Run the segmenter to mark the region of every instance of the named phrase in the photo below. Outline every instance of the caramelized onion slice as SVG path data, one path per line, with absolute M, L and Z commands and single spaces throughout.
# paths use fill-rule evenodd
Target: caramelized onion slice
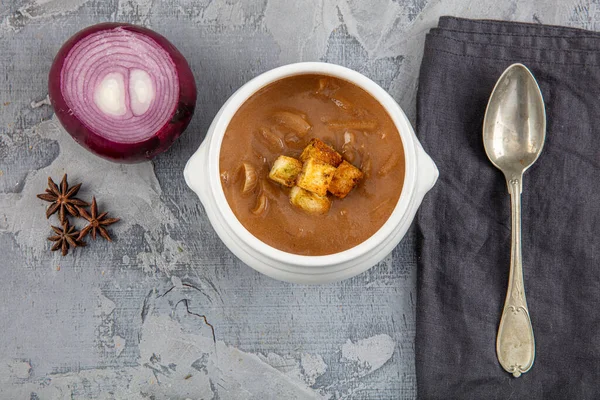
M 284 140 L 287 146 L 292 148 L 299 149 L 303 149 L 305 145 L 305 141 L 302 140 L 296 133 L 292 132 L 289 133 L 284 136 Z
M 255 167 L 251 164 L 247 162 L 244 162 L 241 167 L 242 172 L 244 177 L 244 181 L 242 187 L 242 194 L 247 194 L 253 191 L 257 187 L 258 181 L 258 174 Z
M 372 162 L 370 153 L 368 153 L 364 156 L 363 156 L 361 164 L 360 169 L 364 174 L 365 177 L 368 178 L 371 176 Z
M 282 153 L 284 149 L 284 144 L 282 138 L 277 135 L 270 129 L 266 127 L 262 127 L 257 131 L 257 136 L 258 140 L 265 144 L 270 151 L 277 153 Z
M 354 108 L 354 106 L 350 101 L 343 97 L 338 95 L 339 96 L 331 97 L 330 96 L 330 100 L 339 108 L 344 111 L 349 113 L 353 112 Z
M 400 157 L 397 152 L 393 152 L 386 160 L 379 170 L 378 173 L 379 176 L 384 176 L 388 174 L 398 163 L 400 159 Z
M 320 78 L 318 82 L 318 84 L 317 93 L 321 93 L 327 87 L 329 82 L 329 78 Z
M 333 120 L 335 121 L 330 121 L 325 124 L 330 128 L 335 129 L 344 129 L 348 130 L 350 129 L 355 130 L 374 131 L 377 127 L 377 122 L 373 120 L 347 120 L 349 121 Z
M 306 120 L 303 116 L 297 113 L 289 111 L 278 111 L 273 114 L 274 121 L 294 131 L 301 136 L 305 135 L 312 127 Z
M 327 77 L 325 78 L 320 78 L 318 82 L 318 86 L 316 91 L 315 93 L 319 95 L 323 95 L 328 98 L 339 89 L 339 85 L 338 84 L 334 82 L 332 78 Z
M 382 212 L 384 208 L 390 201 L 390 199 L 385 199 L 379 204 L 371 210 L 370 209 L 369 214 L 372 216 L 377 215 L 381 212 Z
M 347 144 L 353 145 L 355 140 L 355 136 L 352 132 L 346 131 L 344 134 L 344 145 L 349 145 Z
M 268 179 L 261 179 L 260 181 L 261 193 L 265 194 L 268 198 L 275 199 L 277 198 L 281 189 L 277 184 L 273 182 Z
M 231 183 L 230 176 L 228 171 L 225 171 L 220 174 L 220 175 L 223 185 L 227 186 Z
M 255 215 L 261 215 L 265 213 L 267 211 L 268 207 L 268 199 L 264 192 L 261 192 L 258 196 L 254 208 L 251 209 L 251 212 Z
M 355 160 L 356 155 L 355 152 L 356 151 L 355 146 L 355 136 L 352 132 L 346 131 L 344 134 L 344 144 L 342 145 L 342 149 L 341 153 L 346 160 L 351 163 Z
M 356 154 L 353 147 L 351 146 L 344 146 L 342 149 L 342 155 L 345 160 L 351 163 L 353 163 L 354 162 L 356 158 Z

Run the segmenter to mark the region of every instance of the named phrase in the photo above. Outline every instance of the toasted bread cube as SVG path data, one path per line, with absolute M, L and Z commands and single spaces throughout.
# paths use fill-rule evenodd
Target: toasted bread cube
M 291 204 L 311 214 L 324 214 L 328 212 L 332 203 L 327 196 L 320 196 L 314 193 L 308 191 L 297 186 L 295 186 L 291 189 L 289 197 Z
M 285 186 L 290 187 L 294 186 L 297 177 L 302 169 L 302 163 L 298 160 L 294 158 L 281 155 L 275 161 L 270 171 L 269 176 L 270 179 Z
M 320 196 L 326 196 L 327 190 L 335 172 L 336 168 L 331 165 L 313 158 L 310 158 L 304 162 L 301 173 L 297 176 L 296 185 L 304 189 L 317 194 Z
M 329 185 L 328 190 L 334 195 L 339 198 L 343 198 L 347 196 L 350 191 L 355 187 L 363 176 L 364 175 L 362 171 L 351 164 L 344 160 L 337 168 Z
M 301 154 L 300 159 L 302 162 L 306 162 L 309 158 L 313 158 L 320 161 L 331 165 L 337 167 L 342 161 L 342 156 L 335 150 L 329 146 L 319 139 L 313 138 L 306 147 Z

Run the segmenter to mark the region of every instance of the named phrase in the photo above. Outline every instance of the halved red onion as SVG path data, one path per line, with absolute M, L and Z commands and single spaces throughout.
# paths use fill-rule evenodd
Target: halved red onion
M 185 58 L 166 38 L 146 28 L 122 23 L 104 23 L 89 27 L 77 33 L 62 46 L 55 58 L 49 74 L 49 95 L 57 117 L 64 127 L 79 144 L 98 155 L 114 161 L 125 162 L 136 162 L 149 159 L 168 149 L 189 124 L 194 112 L 196 100 L 196 85 L 193 75 Z

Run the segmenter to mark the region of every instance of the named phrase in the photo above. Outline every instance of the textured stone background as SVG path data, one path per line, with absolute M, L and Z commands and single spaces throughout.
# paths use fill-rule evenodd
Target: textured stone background
M 237 261 L 218 240 L 194 194 L 186 187 L 181 173 L 185 162 L 201 142 L 208 125 L 225 99 L 247 80 L 273 67 L 296 61 L 319 60 L 341 64 L 362 72 L 387 89 L 413 120 L 417 77 L 425 34 L 440 15 L 508 19 L 598 29 L 600 6 L 597 1 L 389 0 L 286 0 L 168 1 L 146 0 L 7 0 L 0 2 L 0 287 L 0 399 L 18 399 L 186 399 L 391 399 L 415 397 L 414 346 L 415 269 L 414 228 L 388 258 L 363 275 L 343 282 L 321 286 L 302 286 L 279 282 L 262 276 Z M 168 37 L 187 57 L 198 81 L 198 108 L 192 124 L 170 151 L 151 162 L 128 167 L 100 160 L 77 146 L 52 117 L 52 109 L 45 103 L 48 67 L 61 44 L 78 30 L 101 21 L 123 21 L 145 25 Z M 82 197 L 97 196 L 101 205 L 124 220 L 114 227 L 115 244 L 97 241 L 67 257 L 49 252 L 43 202 L 36 199 L 49 175 L 58 180 L 67 171 L 72 182 L 85 181 Z M 200 315 L 204 315 L 215 328 L 217 343 Z

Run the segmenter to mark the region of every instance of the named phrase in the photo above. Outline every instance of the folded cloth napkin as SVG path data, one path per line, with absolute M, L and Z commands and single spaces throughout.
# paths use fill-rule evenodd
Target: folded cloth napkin
M 416 361 L 418 397 L 425 399 L 600 399 L 600 34 L 577 29 L 511 22 L 481 21 L 442 17 L 438 27 L 428 34 L 419 78 L 417 131 L 423 146 L 437 164 L 440 174 L 437 184 L 425 198 L 417 216 L 418 246 Z M 532 369 L 517 379 L 500 368 L 495 351 L 496 336 L 507 288 L 510 256 L 510 200 L 504 177 L 488 160 L 482 142 L 482 124 L 487 103 L 496 81 L 507 67 L 516 61 L 527 65 L 538 81 L 546 104 L 547 120 L 546 143 L 538 160 L 524 175 L 522 201 L 522 242 L 525 289 L 535 337 L 536 357 Z

